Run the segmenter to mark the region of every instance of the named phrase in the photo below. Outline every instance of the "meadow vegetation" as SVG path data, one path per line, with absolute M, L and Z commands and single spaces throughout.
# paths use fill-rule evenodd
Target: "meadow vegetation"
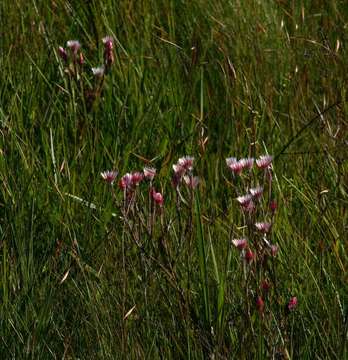
M 348 355 L 348 270 L 347 215 L 348 123 L 347 119 L 348 9 L 345 1 L 169 0 L 13 1 L 0 1 L 0 269 L 0 359 L 182 359 L 346 359 Z

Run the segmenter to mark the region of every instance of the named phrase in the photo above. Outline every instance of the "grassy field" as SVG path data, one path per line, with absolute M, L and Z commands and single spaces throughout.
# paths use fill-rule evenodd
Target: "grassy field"
M 348 63 L 348 8 L 345 1 L 168 0 L 14 1 L 0 1 L 0 268 L 0 359 L 339 359 L 348 359 L 348 244 L 347 240 L 348 126 L 347 79 Z M 154 179 L 127 186 L 126 173 L 142 172 L 144 167 L 157 168 Z M 234 173 L 233 168 L 242 164 L 226 158 L 256 158 L 252 169 Z M 100 176 L 105 170 L 117 170 L 118 176 L 112 184 Z M 75 53 L 67 48 L 67 40 L 79 40 L 82 48 Z M 260 155 L 273 155 L 272 165 L 260 168 Z M 262 185 L 264 194 L 251 200 L 250 189 Z M 102 65 L 108 59 L 103 76 L 95 76 L 91 69 Z M 255 223 L 267 221 L 272 228 L 259 230 Z M 113 50 L 101 41 L 107 35 L 112 37 Z M 58 50 L 61 45 L 67 52 L 67 62 Z M 237 246 L 235 239 L 246 239 L 247 244 Z

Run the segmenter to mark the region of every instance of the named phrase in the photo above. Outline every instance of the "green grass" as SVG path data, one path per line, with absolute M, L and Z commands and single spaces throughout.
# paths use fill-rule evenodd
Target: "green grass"
M 348 160 L 347 45 L 348 9 L 344 1 L 205 1 L 201 0 L 43 1 L 0 1 L 0 175 L 0 358 L 7 359 L 213 358 L 244 358 L 343 359 L 348 357 L 347 178 Z M 235 184 L 224 162 L 227 157 L 258 156 L 267 152 L 275 156 L 273 190 L 278 206 L 271 240 L 280 247 L 271 269 L 252 272 L 243 264 L 230 239 L 247 234 L 236 199 L 244 184 Z M 164 209 L 149 233 L 140 223 L 149 216 L 148 190 L 145 184 L 140 186 L 137 203 L 139 208 L 126 217 L 116 203 L 122 203 L 122 193 L 115 184 L 115 199 L 99 175 L 101 171 L 116 168 L 120 174 L 140 169 L 149 164 L 157 168 L 155 187 L 165 195 Z M 89 68 L 103 63 L 103 45 L 101 40 L 107 34 L 115 38 L 115 62 L 105 81 L 101 96 L 89 110 L 80 87 L 66 76 L 56 50 L 70 39 L 79 39 L 86 59 L 84 86 L 91 89 L 95 82 Z M 178 208 L 176 193 L 171 185 L 172 165 L 183 155 L 195 156 L 194 173 L 200 177 L 200 184 L 194 194 L 183 189 L 182 195 L 188 202 Z M 271 277 L 273 286 L 265 302 L 264 316 L 258 313 L 255 304 L 258 282 L 264 276 Z M 284 309 L 291 296 L 298 296 L 298 307 L 288 315 Z

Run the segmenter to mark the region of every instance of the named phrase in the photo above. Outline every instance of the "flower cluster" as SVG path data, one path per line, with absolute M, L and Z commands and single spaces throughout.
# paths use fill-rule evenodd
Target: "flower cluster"
M 177 190 L 181 182 L 184 182 L 189 188 L 194 189 L 196 188 L 199 183 L 199 179 L 197 176 L 193 176 L 192 172 L 193 168 L 194 157 L 190 156 L 185 156 L 181 158 L 180 157 L 177 163 L 173 165 L 174 174 L 172 180 L 173 185 Z
M 88 77 L 84 70 L 85 59 L 83 54 L 81 45 L 78 40 L 68 40 L 65 48 L 61 46 L 58 47 L 58 54 L 64 65 L 64 73 L 66 74 L 74 81 L 78 84 L 77 90 L 81 92 L 81 97 L 83 96 L 88 109 L 90 109 L 97 98 L 100 97 L 104 83 L 103 79 L 110 70 L 113 63 L 114 63 L 113 44 L 113 39 L 111 36 L 107 36 L 102 39 L 104 46 L 104 64 L 100 66 L 91 68 L 91 71 L 96 80 L 92 89 L 90 81 L 85 81 L 85 78 Z
M 268 259 L 276 257 L 278 252 L 278 245 L 271 243 L 274 217 L 277 207 L 277 203 L 272 197 L 272 156 L 268 155 L 263 155 L 256 159 L 252 158 L 243 158 L 238 160 L 234 157 L 226 158 L 226 164 L 234 176 L 241 175 L 243 171 L 247 170 L 251 173 L 255 163 L 256 169 L 260 169 L 265 172 L 266 176 L 260 176 L 256 173 L 252 174 L 248 177 L 241 177 L 241 181 L 236 182 L 236 192 L 244 191 L 236 199 L 240 206 L 244 216 L 245 223 L 242 228 L 247 230 L 248 237 L 244 236 L 232 239 L 232 244 L 241 252 L 241 256 L 247 264 L 252 265 L 253 263 L 256 267 L 249 267 L 249 271 L 256 281 L 262 284 L 256 289 L 249 290 L 257 294 L 256 299 L 256 308 L 261 314 L 265 308 L 266 300 L 265 295 L 272 286 L 267 279 L 268 275 L 268 268 L 267 263 Z M 295 308 L 297 304 L 297 298 L 292 298 L 288 305 L 289 310 Z M 265 188 L 267 188 L 267 197 L 264 193 Z M 260 216 L 264 217 L 257 221 Z

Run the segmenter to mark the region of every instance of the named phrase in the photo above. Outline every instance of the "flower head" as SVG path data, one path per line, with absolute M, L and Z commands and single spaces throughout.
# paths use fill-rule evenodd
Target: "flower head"
M 250 169 L 248 170 L 252 169 L 254 162 L 254 158 L 242 158 L 244 159 L 240 159 L 239 162 L 241 165 L 243 169 Z
M 273 157 L 269 155 L 262 155 L 256 160 L 256 164 L 258 168 L 264 169 L 268 168 L 271 164 L 272 163 Z
M 133 174 L 127 173 L 120 179 L 119 183 L 119 187 L 123 190 L 128 190 L 132 185 L 132 175 Z
M 278 205 L 277 204 L 276 200 L 271 200 L 270 204 L 269 205 L 270 211 L 271 209 L 272 214 L 274 214 L 276 210 Z
M 58 53 L 61 58 L 64 62 L 67 62 L 68 58 L 68 55 L 66 50 L 61 46 L 59 46 L 58 51 Z
M 104 61 L 106 68 L 107 71 L 114 62 L 113 45 L 113 39 L 111 36 L 107 36 L 102 39 L 102 40 L 104 44 Z
M 196 188 L 199 182 L 199 177 L 195 176 L 191 176 L 185 175 L 183 178 L 185 183 L 189 188 L 194 189 Z
M 253 251 L 249 248 L 248 248 L 245 253 L 245 257 L 244 255 L 246 261 L 249 263 L 250 263 L 255 259 L 255 255 Z
M 237 200 L 240 204 L 241 205 L 246 208 L 250 203 L 251 201 L 252 203 L 252 195 L 248 194 L 242 196 L 240 196 L 236 198 Z
M 259 313 L 263 313 L 264 309 L 264 301 L 262 297 L 260 296 L 258 296 L 256 300 L 256 307 Z
M 144 178 L 144 174 L 140 172 L 135 172 L 131 174 L 131 181 L 133 186 L 137 186 L 143 179 Z
M 186 171 L 191 171 L 193 168 L 194 157 L 190 156 L 185 156 L 181 158 L 179 158 L 177 165 L 178 165 L 184 169 Z
M 102 41 L 104 45 L 107 50 L 112 50 L 113 48 L 113 38 L 110 36 L 105 36 L 102 40 Z
M 113 185 L 114 182 L 118 174 L 118 172 L 116 171 L 103 171 L 105 172 L 101 172 L 101 177 L 108 183 L 112 185 Z
M 291 297 L 287 305 L 288 310 L 291 311 L 295 309 L 297 307 L 298 303 L 297 297 Z
M 227 165 L 230 169 L 235 175 L 239 175 L 243 169 L 244 167 L 244 166 L 243 162 L 239 161 L 237 161 L 237 159 L 233 157 L 226 159 L 226 163 Z
M 232 243 L 237 249 L 242 250 L 246 248 L 247 246 L 247 239 L 243 238 L 239 238 L 241 239 L 234 239 L 233 238 Z
M 258 222 L 254 224 L 257 229 L 258 230 L 263 233 L 268 233 L 270 231 L 272 224 L 267 222 Z
M 95 67 L 91 68 L 93 75 L 97 77 L 101 77 L 103 76 L 105 72 L 105 67 L 103 66 L 99 66 L 101 67 Z
M 263 187 L 259 186 L 258 186 L 254 188 L 250 188 L 249 191 L 253 198 L 257 200 L 258 199 L 262 196 L 263 191 Z
M 271 255 L 274 257 L 277 255 L 278 251 L 278 246 L 274 244 L 271 244 L 270 247 L 271 251 Z
M 80 48 L 81 48 L 81 44 L 80 43 L 78 40 L 71 40 L 67 41 L 67 44 L 66 44 L 69 49 L 70 49 L 75 55 Z
M 151 182 L 154 178 L 156 174 L 156 169 L 154 168 L 149 167 L 145 167 L 143 170 L 144 176 L 145 178 L 151 180 Z
M 163 196 L 160 192 L 156 192 L 155 189 L 152 188 L 150 191 L 150 194 L 155 203 L 159 205 L 160 206 L 162 206 L 164 202 L 164 200 Z
M 85 61 L 84 57 L 82 52 L 80 52 L 78 61 L 79 65 L 83 65 Z

